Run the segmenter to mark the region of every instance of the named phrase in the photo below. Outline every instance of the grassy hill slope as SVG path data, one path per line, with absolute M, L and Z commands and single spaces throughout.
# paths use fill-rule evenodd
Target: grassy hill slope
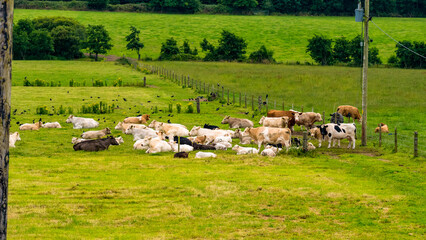
M 90 24 L 103 24 L 110 33 L 114 46 L 109 54 L 121 56 L 123 55 L 137 57 L 137 55 L 126 50 L 124 37 L 129 33 L 129 28 L 132 24 L 142 31 L 141 37 L 145 47 L 142 52 L 142 56 L 149 56 L 155 58 L 159 56 L 161 45 L 168 38 L 172 37 L 178 40 L 179 45 L 183 44 L 183 40 L 188 39 L 191 45 L 200 49 L 199 43 L 205 38 L 216 45 L 222 29 L 228 30 L 244 38 L 248 43 L 247 53 L 255 51 L 263 44 L 274 51 L 276 60 L 284 62 L 306 61 L 314 62 L 305 51 L 309 39 L 315 34 L 323 34 L 332 38 L 343 37 L 352 38 L 361 32 L 361 24 L 355 22 L 354 17 L 310 17 L 288 16 L 235 16 L 213 15 L 188 15 L 166 14 L 130 13 L 110 12 L 88 12 L 48 10 L 31 10 L 15 9 L 15 21 L 25 18 L 33 18 L 41 16 L 63 16 L 75 18 L 85 25 Z M 385 31 L 398 40 L 426 41 L 426 20 L 421 18 L 374 18 L 375 22 Z M 372 25 L 370 31 L 370 38 L 374 40 L 372 45 L 380 49 L 380 57 L 385 61 L 395 52 L 395 43 Z

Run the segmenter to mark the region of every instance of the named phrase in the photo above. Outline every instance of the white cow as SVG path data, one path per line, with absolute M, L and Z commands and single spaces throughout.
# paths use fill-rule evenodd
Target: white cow
M 48 123 L 44 123 L 42 126 L 42 128 L 61 128 L 61 125 L 57 122 L 46 122 Z
M 158 136 L 158 132 L 150 128 L 141 129 L 134 126 L 131 126 L 125 130 L 125 134 L 132 134 L 134 138 L 134 141 L 136 141 L 140 139 L 144 139 L 146 137 L 156 137 Z
M 174 139 L 174 136 L 184 137 L 189 135 L 189 131 L 185 127 L 174 125 L 169 124 L 165 123 L 160 123 L 157 130 L 167 136 L 172 140 Z
M 280 117 L 268 117 L 262 116 L 262 117 L 259 122 L 259 124 L 265 126 L 263 127 L 268 127 L 283 128 L 287 127 L 289 119 L 290 118 L 286 116 Z
M 15 132 L 12 134 L 10 134 L 9 141 L 9 147 L 13 147 L 13 148 L 15 147 L 15 143 L 16 141 L 20 141 L 21 139 L 19 133 L 20 132 Z
M 66 123 L 72 123 L 74 129 L 91 128 L 95 128 L 99 126 L 99 123 L 93 119 L 89 118 L 76 117 L 72 115 L 70 115 L 66 121 Z
M 172 151 L 172 150 L 171 146 L 165 141 L 158 138 L 147 137 L 143 139 L 141 144 L 144 146 L 148 146 L 148 151 L 147 149 L 146 153 L 151 153 L 168 152 Z
M 195 156 L 195 158 L 209 158 L 211 157 L 216 158 L 217 156 L 216 154 L 209 152 L 197 152 Z
M 258 154 L 259 150 L 255 148 L 249 147 L 242 147 L 238 145 L 236 145 L 231 149 L 237 152 L 237 155 L 254 154 Z
M 172 141 L 170 141 L 169 144 L 172 148 L 174 152 L 190 152 L 194 150 L 195 149 L 191 146 L 185 144 L 181 144 L 180 147 L 180 151 L 178 151 L 178 144 L 176 142 Z

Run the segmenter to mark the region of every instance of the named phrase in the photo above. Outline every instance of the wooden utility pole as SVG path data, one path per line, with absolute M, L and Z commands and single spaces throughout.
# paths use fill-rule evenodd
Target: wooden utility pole
M 364 28 L 364 42 L 363 59 L 363 63 L 362 86 L 362 146 L 366 146 L 367 144 L 367 99 L 368 87 L 367 89 L 368 83 L 367 79 L 368 63 L 368 53 L 369 39 L 368 24 L 370 19 L 369 18 L 369 0 L 365 0 L 365 5 Z
M 7 218 L 8 196 L 8 181 L 9 159 L 9 136 L 10 120 L 11 98 L 11 88 L 12 56 L 12 33 L 14 0 L 1 0 L 0 15 L 0 75 L 1 79 L 0 86 L 0 112 L 1 116 L 0 133 L 0 186 L 1 190 L 0 195 L 0 240 L 6 239 L 7 234 Z

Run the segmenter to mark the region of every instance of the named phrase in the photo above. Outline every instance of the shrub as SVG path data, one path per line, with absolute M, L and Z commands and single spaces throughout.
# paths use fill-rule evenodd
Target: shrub
M 24 81 L 23 82 L 23 86 L 33 86 L 31 82 L 25 77 Z
M 258 63 L 274 63 L 275 61 L 275 59 L 273 57 L 273 51 L 269 50 L 268 51 L 264 45 L 262 45 L 259 50 L 254 52 L 250 54 L 249 59 L 251 62 Z
M 68 107 L 68 114 L 73 114 L 73 108 L 72 107 Z
M 218 61 L 222 60 L 227 61 L 233 61 L 237 60 L 240 61 L 245 59 L 244 53 L 246 53 L 245 49 L 247 48 L 247 44 L 243 38 L 237 36 L 229 31 L 223 30 L 221 34 L 221 38 L 219 40 L 219 44 L 217 48 L 211 44 L 205 38 L 200 44 L 202 50 L 207 52 L 205 58 L 202 60 L 207 61 Z
M 332 65 L 334 61 L 333 62 L 332 47 L 332 39 L 330 39 L 322 35 L 317 35 L 315 34 L 313 38 L 307 40 L 309 41 L 306 51 L 311 57 L 314 61 L 322 65 Z
M 115 109 L 115 105 L 113 104 L 109 105 L 106 103 L 101 101 L 98 103 L 94 103 L 86 104 L 81 106 L 81 113 L 85 114 L 85 113 L 104 114 L 113 113 Z
M 153 110 L 154 113 L 158 113 L 158 107 L 156 105 Z
M 187 107 L 187 111 L 185 112 L 189 113 L 193 113 L 194 111 L 193 103 L 191 102 L 189 103 L 188 103 Z
M 58 113 L 62 115 L 66 113 L 66 110 L 61 104 L 58 111 Z
M 92 9 L 101 10 L 105 9 L 106 8 L 108 4 L 108 0 L 88 0 L 88 8 Z
M 426 67 L 425 60 L 421 57 L 415 54 L 401 46 L 401 45 L 397 44 L 396 55 L 398 62 L 399 67 L 404 68 L 424 68 Z M 424 56 L 426 55 L 426 46 L 425 42 L 418 42 L 402 41 L 401 44 Z
M 173 104 L 171 103 L 169 103 L 168 107 L 168 111 L 169 113 L 173 113 Z
M 123 84 L 123 82 L 121 78 L 119 78 L 113 82 L 113 86 L 117 86 L 121 87 Z
M 347 39 L 343 37 L 336 40 L 335 39 L 335 44 L 333 48 L 333 56 L 336 62 L 347 63 L 349 63 L 351 60 L 350 41 L 346 40 Z
M 103 81 L 99 79 L 94 79 L 96 80 L 92 81 L 92 86 L 95 87 L 100 87 L 104 86 L 104 82 Z M 105 85 L 106 87 L 106 84 Z
M 177 103 L 176 105 L 177 113 L 181 113 L 181 105 L 182 107 L 181 103 Z
M 43 115 L 47 115 L 49 114 L 49 110 L 48 110 L 47 106 L 40 106 L 36 108 L 36 114 Z

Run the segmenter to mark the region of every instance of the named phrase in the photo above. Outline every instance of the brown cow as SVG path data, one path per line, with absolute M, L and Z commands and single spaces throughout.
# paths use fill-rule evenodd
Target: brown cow
M 354 120 L 353 121 L 357 118 L 360 123 L 362 120 L 362 118 L 358 109 L 358 108 L 348 105 L 342 105 L 337 108 L 337 112 L 341 114 L 346 117 L 350 117 Z
M 123 123 L 127 123 L 142 124 L 146 124 L 150 117 L 150 115 L 146 114 L 143 115 L 138 117 L 128 117 L 123 120 Z
M 387 125 L 383 123 L 382 123 L 378 125 L 380 126 L 375 129 L 375 133 L 378 133 L 380 130 L 381 127 L 381 132 L 384 133 L 389 133 L 389 130 Z
M 286 147 L 287 151 L 291 145 L 291 133 L 290 129 L 286 128 L 277 128 L 263 127 L 259 127 L 257 128 L 246 128 L 244 132 L 245 133 L 249 134 L 250 136 L 258 145 L 259 151 L 262 144 L 266 146 L 266 144 L 281 144 L 281 145 Z
M 290 130 L 293 131 L 294 131 L 294 125 L 296 124 L 295 119 L 295 114 L 298 112 L 292 111 L 287 111 L 275 110 L 271 110 L 267 112 L 267 117 L 283 117 L 285 116 L 289 118 L 288 121 L 288 128 L 292 129 Z

